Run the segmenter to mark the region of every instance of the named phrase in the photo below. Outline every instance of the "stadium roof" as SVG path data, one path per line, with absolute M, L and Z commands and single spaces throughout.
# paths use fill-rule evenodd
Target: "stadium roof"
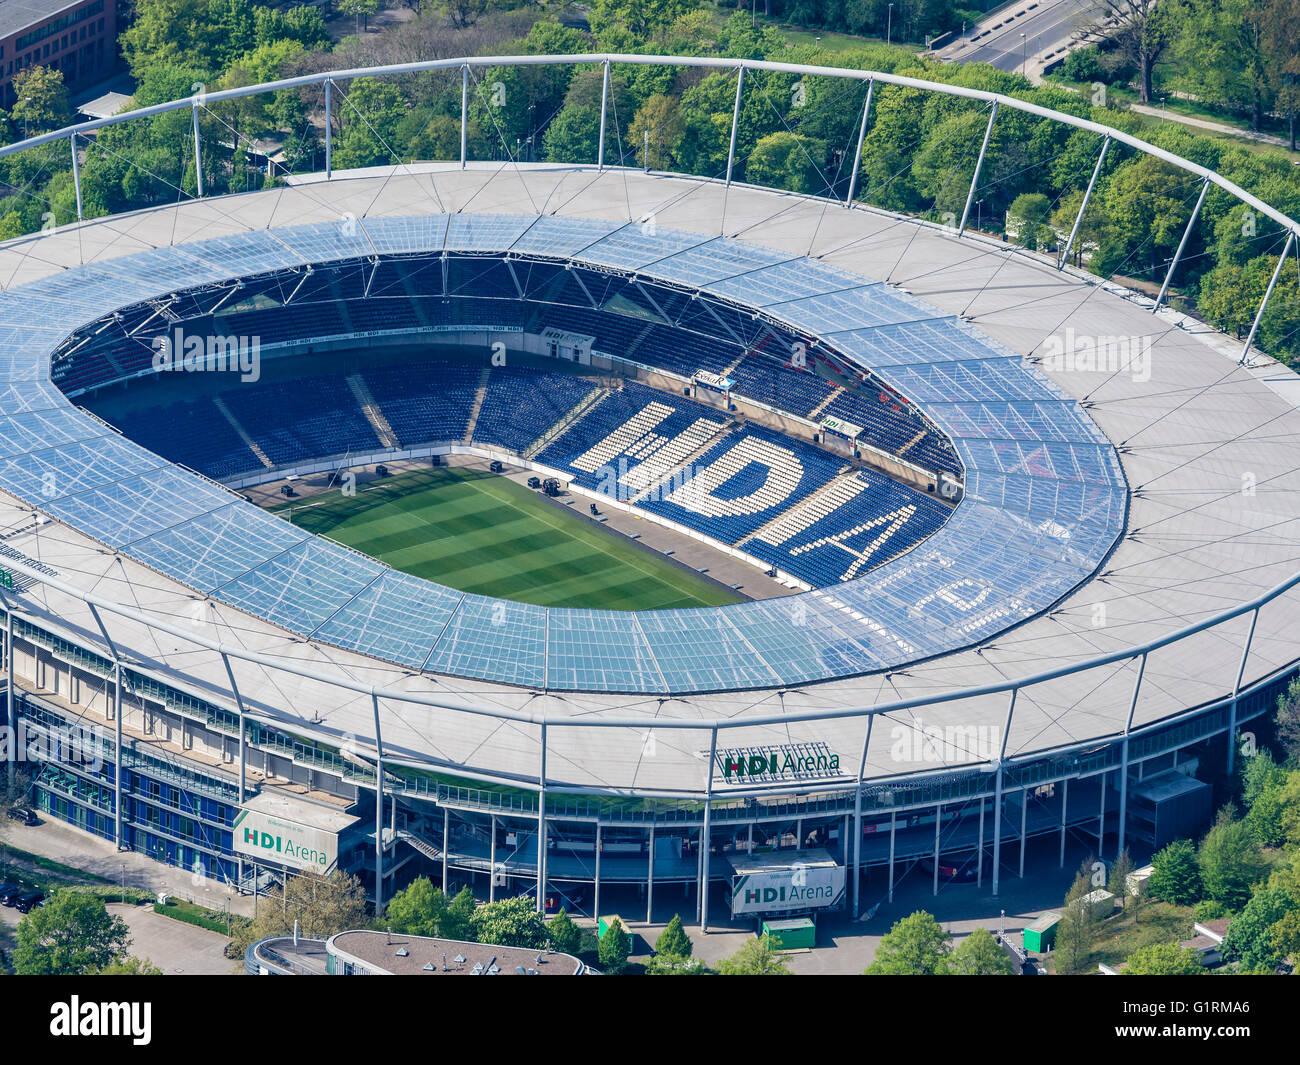
M 407 668 L 547 689 L 672 694 L 725 689 L 784 686 L 895 667 L 979 641 L 1050 606 L 1093 572 L 1123 529 L 1125 489 L 1117 456 L 1082 408 L 1041 373 L 955 317 L 885 284 L 759 245 L 668 228 L 536 215 L 430 214 L 370 220 L 364 227 L 328 224 L 277 227 L 126 256 L 11 289 L 0 297 L 0 336 L 25 355 L 0 366 L 0 383 L 12 386 L 0 405 L 11 420 L 0 428 L 0 488 L 113 548 L 215 599 L 266 618 L 304 637 L 396 661 Z M 454 592 L 309 534 L 125 440 L 46 387 L 50 351 L 76 326 L 129 304 L 248 274 L 334 260 L 452 250 L 544 255 L 682 285 L 769 314 L 806 335 L 816 336 L 912 397 L 951 438 L 967 469 L 967 499 L 945 526 L 917 548 L 848 583 L 786 601 L 647 613 L 548 608 Z M 968 624 L 941 590 L 957 579 L 986 603 L 983 617 Z M 792 610 L 807 630 L 792 634 Z
M 91 594 L 167 624 L 171 632 L 101 611 L 127 659 L 187 690 L 230 705 L 229 682 L 220 656 L 186 639 L 185 632 L 261 657 L 230 662 L 249 711 L 326 739 L 373 737 L 375 711 L 368 688 L 433 700 L 421 707 L 380 699 L 386 755 L 523 781 L 537 779 L 540 721 L 550 721 L 548 779 L 610 788 L 697 789 L 707 774 L 699 734 L 673 728 L 676 722 L 732 721 L 727 745 L 822 742 L 844 755 L 861 748 L 867 722 L 845 715 L 853 709 L 1003 681 L 1153 640 L 1246 601 L 1293 574 L 1300 536 L 1293 501 L 1300 486 L 1291 436 L 1300 431 L 1300 415 L 1273 385 L 1286 372 L 1235 367 L 1239 346 L 1167 312 L 1153 318 L 1149 306 L 1008 248 L 882 213 L 754 189 L 632 172 L 484 167 L 409 168 L 108 219 L 0 247 L 0 281 L 48 278 L 63 293 L 33 328 L 45 351 L 88 313 L 64 278 L 71 267 L 90 263 L 90 275 L 111 276 L 107 263 L 131 252 L 176 249 L 191 263 L 207 258 L 186 251 L 204 239 L 352 216 L 364 232 L 379 231 L 377 214 L 399 218 L 438 211 L 547 214 L 626 221 L 655 210 L 660 228 L 726 235 L 817 260 L 871 281 L 891 278 L 949 315 L 964 315 L 1008 352 L 1042 352 L 1045 339 L 1067 328 L 1095 337 L 1121 334 L 1150 342 L 1149 373 L 1144 379 L 1095 367 L 1048 371 L 1054 387 L 1087 404 L 1087 415 L 1116 443 L 1131 486 L 1129 529 L 1095 578 L 1072 591 L 1052 610 L 972 649 L 882 673 L 801 687 L 671 699 L 599 693 L 543 694 L 487 682 L 423 675 L 298 636 L 220 602 L 202 602 L 180 584 L 60 522 L 33 524 L 31 505 L 10 498 L 0 509 L 7 547 L 47 567 L 80 596 L 40 583 L 22 592 L 19 610 L 52 630 L 93 645 L 104 643 L 80 595 Z M 1004 752 L 1010 756 L 1120 733 L 1129 715 L 1139 727 L 1221 696 L 1239 670 L 1247 683 L 1291 664 L 1300 606 L 1289 596 L 1261 610 L 1249 658 L 1240 658 L 1249 617 L 1149 656 L 1140 704 L 1131 705 L 1135 662 L 1116 663 L 1021 690 Z M 34 432 L 44 435 L 36 411 L 61 405 L 41 361 L 14 348 L 28 324 L 6 318 L 0 403 L 5 411 L 31 410 Z M 940 768 L 940 760 L 891 743 L 891 730 L 919 724 L 908 710 L 881 721 L 865 767 L 868 777 Z M 925 727 L 988 727 L 1000 733 L 1008 715 L 1005 692 L 925 706 Z M 959 578 L 935 586 L 964 626 L 985 620 L 985 602 Z M 29 461 L 10 453 L 2 473 L 33 489 Z M 555 726 L 642 720 L 656 743 L 623 729 Z M 165 272 L 116 296 L 119 301 L 176 284 Z M 829 713 L 826 719 L 775 724 L 784 714 Z M 973 476 L 971 498 L 953 517 L 972 511 L 983 489 Z M 1259 490 L 1243 494 L 1243 474 L 1250 474 Z M 74 431 L 102 437 L 96 422 Z M 828 595 L 824 617 L 838 616 Z M 998 543 L 980 547 L 996 560 Z

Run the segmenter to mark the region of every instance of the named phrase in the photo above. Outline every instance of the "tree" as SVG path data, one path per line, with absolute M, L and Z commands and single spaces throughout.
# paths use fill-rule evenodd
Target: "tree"
M 1105 0 L 1097 21 L 1084 33 L 1091 41 L 1113 40 L 1118 50 L 1139 72 L 1139 102 L 1149 103 L 1152 97 L 1152 86 L 1155 66 L 1175 38 L 1179 13 L 1176 5 L 1162 0 Z
M 1185 0 L 1179 16 L 1173 51 L 1177 73 L 1170 85 L 1206 103 L 1229 109 L 1248 109 L 1251 115 L 1252 129 L 1258 130 L 1265 110 L 1271 105 L 1273 93 L 1262 25 L 1268 5 L 1255 0 Z
M 611 975 L 620 973 L 626 966 L 631 947 L 631 940 L 619 919 L 615 918 L 612 924 L 606 928 L 605 934 L 600 937 L 598 948 L 598 959 L 603 971 Z
M 364 30 L 368 31 L 368 20 L 370 16 L 378 12 L 380 8 L 379 0 L 339 0 L 338 9 L 342 14 L 354 16 L 354 28 L 358 34 Z
M 598 110 L 580 105 L 566 105 L 548 126 L 543 137 L 544 154 L 547 161 L 592 164 L 597 162 L 599 143 L 600 115 Z
M 126 975 L 159 976 L 163 975 L 163 970 L 149 960 L 129 955 L 111 962 L 98 970 L 95 975 Z
M 469 886 L 464 886 L 451 900 L 444 915 L 440 935 L 443 938 L 466 941 L 472 939 L 472 918 L 478 904 Z
M 662 953 L 656 955 L 649 960 L 646 967 L 646 975 L 709 975 L 709 970 L 704 963 L 694 958 Z
M 1008 210 L 1008 228 L 1014 225 L 1016 229 L 1015 239 L 1018 244 L 1031 250 L 1037 250 L 1052 239 L 1052 234 L 1048 224 L 1050 220 L 1051 210 L 1051 202 L 1047 196 L 1041 193 L 1022 193 L 1011 204 Z
M 961 940 L 951 954 L 941 958 L 936 971 L 942 975 L 1016 975 L 1016 970 L 1006 952 L 987 929 L 978 928 Z
M 289 877 L 281 897 L 260 896 L 254 919 L 236 930 L 231 939 L 240 950 L 263 938 L 291 934 L 296 919 L 300 934 L 309 938 L 323 939 L 340 932 L 367 926 L 365 888 L 356 876 L 336 869 L 327 875 L 307 874 Z
M 1244 906 L 1250 898 L 1253 889 L 1263 878 L 1267 869 L 1258 845 L 1244 822 L 1234 820 L 1217 823 L 1207 834 L 1198 851 L 1198 863 L 1206 894 L 1235 911 Z
M 677 149 L 685 131 L 684 121 L 676 98 L 663 94 L 654 94 L 647 98 L 636 113 L 628 133 L 628 139 L 642 167 L 657 170 L 675 170 L 679 161 Z
M 1121 901 L 1121 907 L 1126 911 L 1129 904 L 1130 895 L 1128 879 L 1133 870 L 1133 864 L 1127 848 L 1120 853 L 1112 864 L 1109 871 L 1107 889 Z
M 865 971 L 865 975 L 934 975 L 951 949 L 951 937 L 927 911 L 916 911 L 907 917 L 899 920 L 881 939 L 872 962 Z
M 551 943 L 545 922 L 531 898 L 516 897 L 497 901 L 477 907 L 470 918 L 472 937 L 475 941 L 488 944 L 537 950 L 546 948 Z
M 1055 953 L 1062 972 L 1075 972 L 1080 969 L 1091 950 L 1096 936 L 1098 919 L 1087 897 L 1093 889 L 1090 877 L 1089 863 L 1085 862 L 1066 896 L 1057 930 Z
M 1199 955 L 1196 951 L 1173 944 L 1154 944 L 1139 949 L 1130 955 L 1123 970 L 1123 975 L 1165 976 L 1188 975 L 1203 975 L 1204 971 Z
M 588 18 L 592 32 L 599 38 L 610 30 L 621 26 L 628 31 L 641 43 L 664 31 L 678 19 L 696 7 L 696 0 L 595 0 L 589 11 Z
M 109 914 L 105 903 L 99 898 L 67 888 L 60 888 L 53 892 L 47 903 L 22 918 L 17 927 L 17 945 L 13 953 L 14 972 L 19 975 L 86 975 L 102 969 L 123 956 L 130 942 L 129 930 L 122 918 Z
M 693 944 L 685 932 L 680 915 L 675 914 L 656 941 L 655 950 L 657 954 L 674 956 L 684 958 L 691 956 L 693 951 Z
M 558 952 L 572 955 L 578 953 L 581 948 L 582 934 L 581 930 L 562 907 L 557 914 L 546 926 L 552 949 Z
M 385 925 L 400 934 L 434 937 L 441 936 L 448 904 L 444 893 L 433 885 L 428 877 L 420 877 L 389 899 L 385 915 Z
M 1180 840 L 1169 844 L 1156 854 L 1152 861 L 1153 869 L 1148 882 L 1148 891 L 1152 896 L 1177 905 L 1191 905 L 1200 900 L 1204 892 L 1194 846 L 1189 840 Z
M 12 86 L 15 101 L 10 116 L 15 128 L 21 130 L 24 138 L 63 127 L 71 123 L 72 115 L 67 91 L 61 71 L 38 65 L 24 69 L 14 76 Z
M 798 193 L 819 194 L 827 191 L 827 181 L 821 171 L 825 158 L 826 147 L 823 143 L 781 129 L 758 140 L 746 164 L 746 180 L 752 183 L 777 188 L 785 188 Z
M 791 975 L 785 961 L 773 947 L 768 936 L 764 935 L 746 942 L 737 953 L 720 961 L 718 965 L 718 972 L 722 975 Z
M 1241 911 L 1231 921 L 1223 943 L 1224 960 L 1240 963 L 1242 968 L 1253 970 L 1272 970 L 1286 957 L 1273 933 L 1275 926 L 1297 908 L 1296 900 L 1280 889 L 1266 886 L 1252 895 Z

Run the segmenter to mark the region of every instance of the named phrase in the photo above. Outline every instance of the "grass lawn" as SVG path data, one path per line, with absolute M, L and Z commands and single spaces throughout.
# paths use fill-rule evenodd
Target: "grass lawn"
M 1190 936 L 1194 917 L 1193 907 L 1177 906 L 1166 902 L 1150 901 L 1143 905 L 1136 925 L 1131 911 L 1122 915 L 1118 912 L 1100 924 L 1091 950 L 1077 971 L 1083 974 L 1097 974 L 1099 962 L 1116 968 L 1141 947 L 1162 943 L 1176 943 Z
M 324 535 L 408 573 L 467 592 L 550 606 L 633 610 L 723 605 L 743 598 L 544 499 L 509 478 L 464 469 L 440 468 L 401 474 L 358 490 L 351 498 L 338 493 L 275 510 L 303 529 Z

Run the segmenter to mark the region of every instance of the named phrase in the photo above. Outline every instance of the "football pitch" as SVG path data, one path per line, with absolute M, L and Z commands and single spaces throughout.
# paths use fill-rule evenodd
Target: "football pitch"
M 508 478 L 461 468 L 440 468 L 400 474 L 359 487 L 352 497 L 335 491 L 274 510 L 304 530 L 326 536 L 384 562 L 394 568 L 466 592 L 549 606 L 630 610 L 721 605 L 741 601 L 742 597 L 610 532 Z

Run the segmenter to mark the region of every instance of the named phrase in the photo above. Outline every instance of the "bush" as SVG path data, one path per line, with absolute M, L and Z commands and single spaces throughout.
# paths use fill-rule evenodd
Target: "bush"
M 1195 849 L 1190 840 L 1179 840 L 1168 845 L 1155 855 L 1152 863 L 1153 870 L 1148 882 L 1148 891 L 1152 896 L 1177 905 L 1193 905 L 1200 900 L 1204 891 Z
M 684 931 L 683 924 L 679 915 L 675 915 L 658 938 L 655 944 L 655 950 L 657 954 L 686 958 L 692 955 L 693 947 L 691 941 Z
M 1218 901 L 1206 899 L 1199 902 L 1195 905 L 1193 913 L 1194 921 L 1203 922 L 1221 919 L 1230 915 L 1228 908 Z
M 154 902 L 153 907 L 154 912 L 172 919 L 224 935 L 229 935 L 236 923 L 245 919 L 232 915 L 229 926 L 224 915 L 197 905 L 169 898 L 167 903 Z
M 631 939 L 619 920 L 615 919 L 612 925 L 607 928 L 604 935 L 600 939 L 597 953 L 600 964 L 604 972 L 611 975 L 620 973 L 626 966 L 631 947 Z

